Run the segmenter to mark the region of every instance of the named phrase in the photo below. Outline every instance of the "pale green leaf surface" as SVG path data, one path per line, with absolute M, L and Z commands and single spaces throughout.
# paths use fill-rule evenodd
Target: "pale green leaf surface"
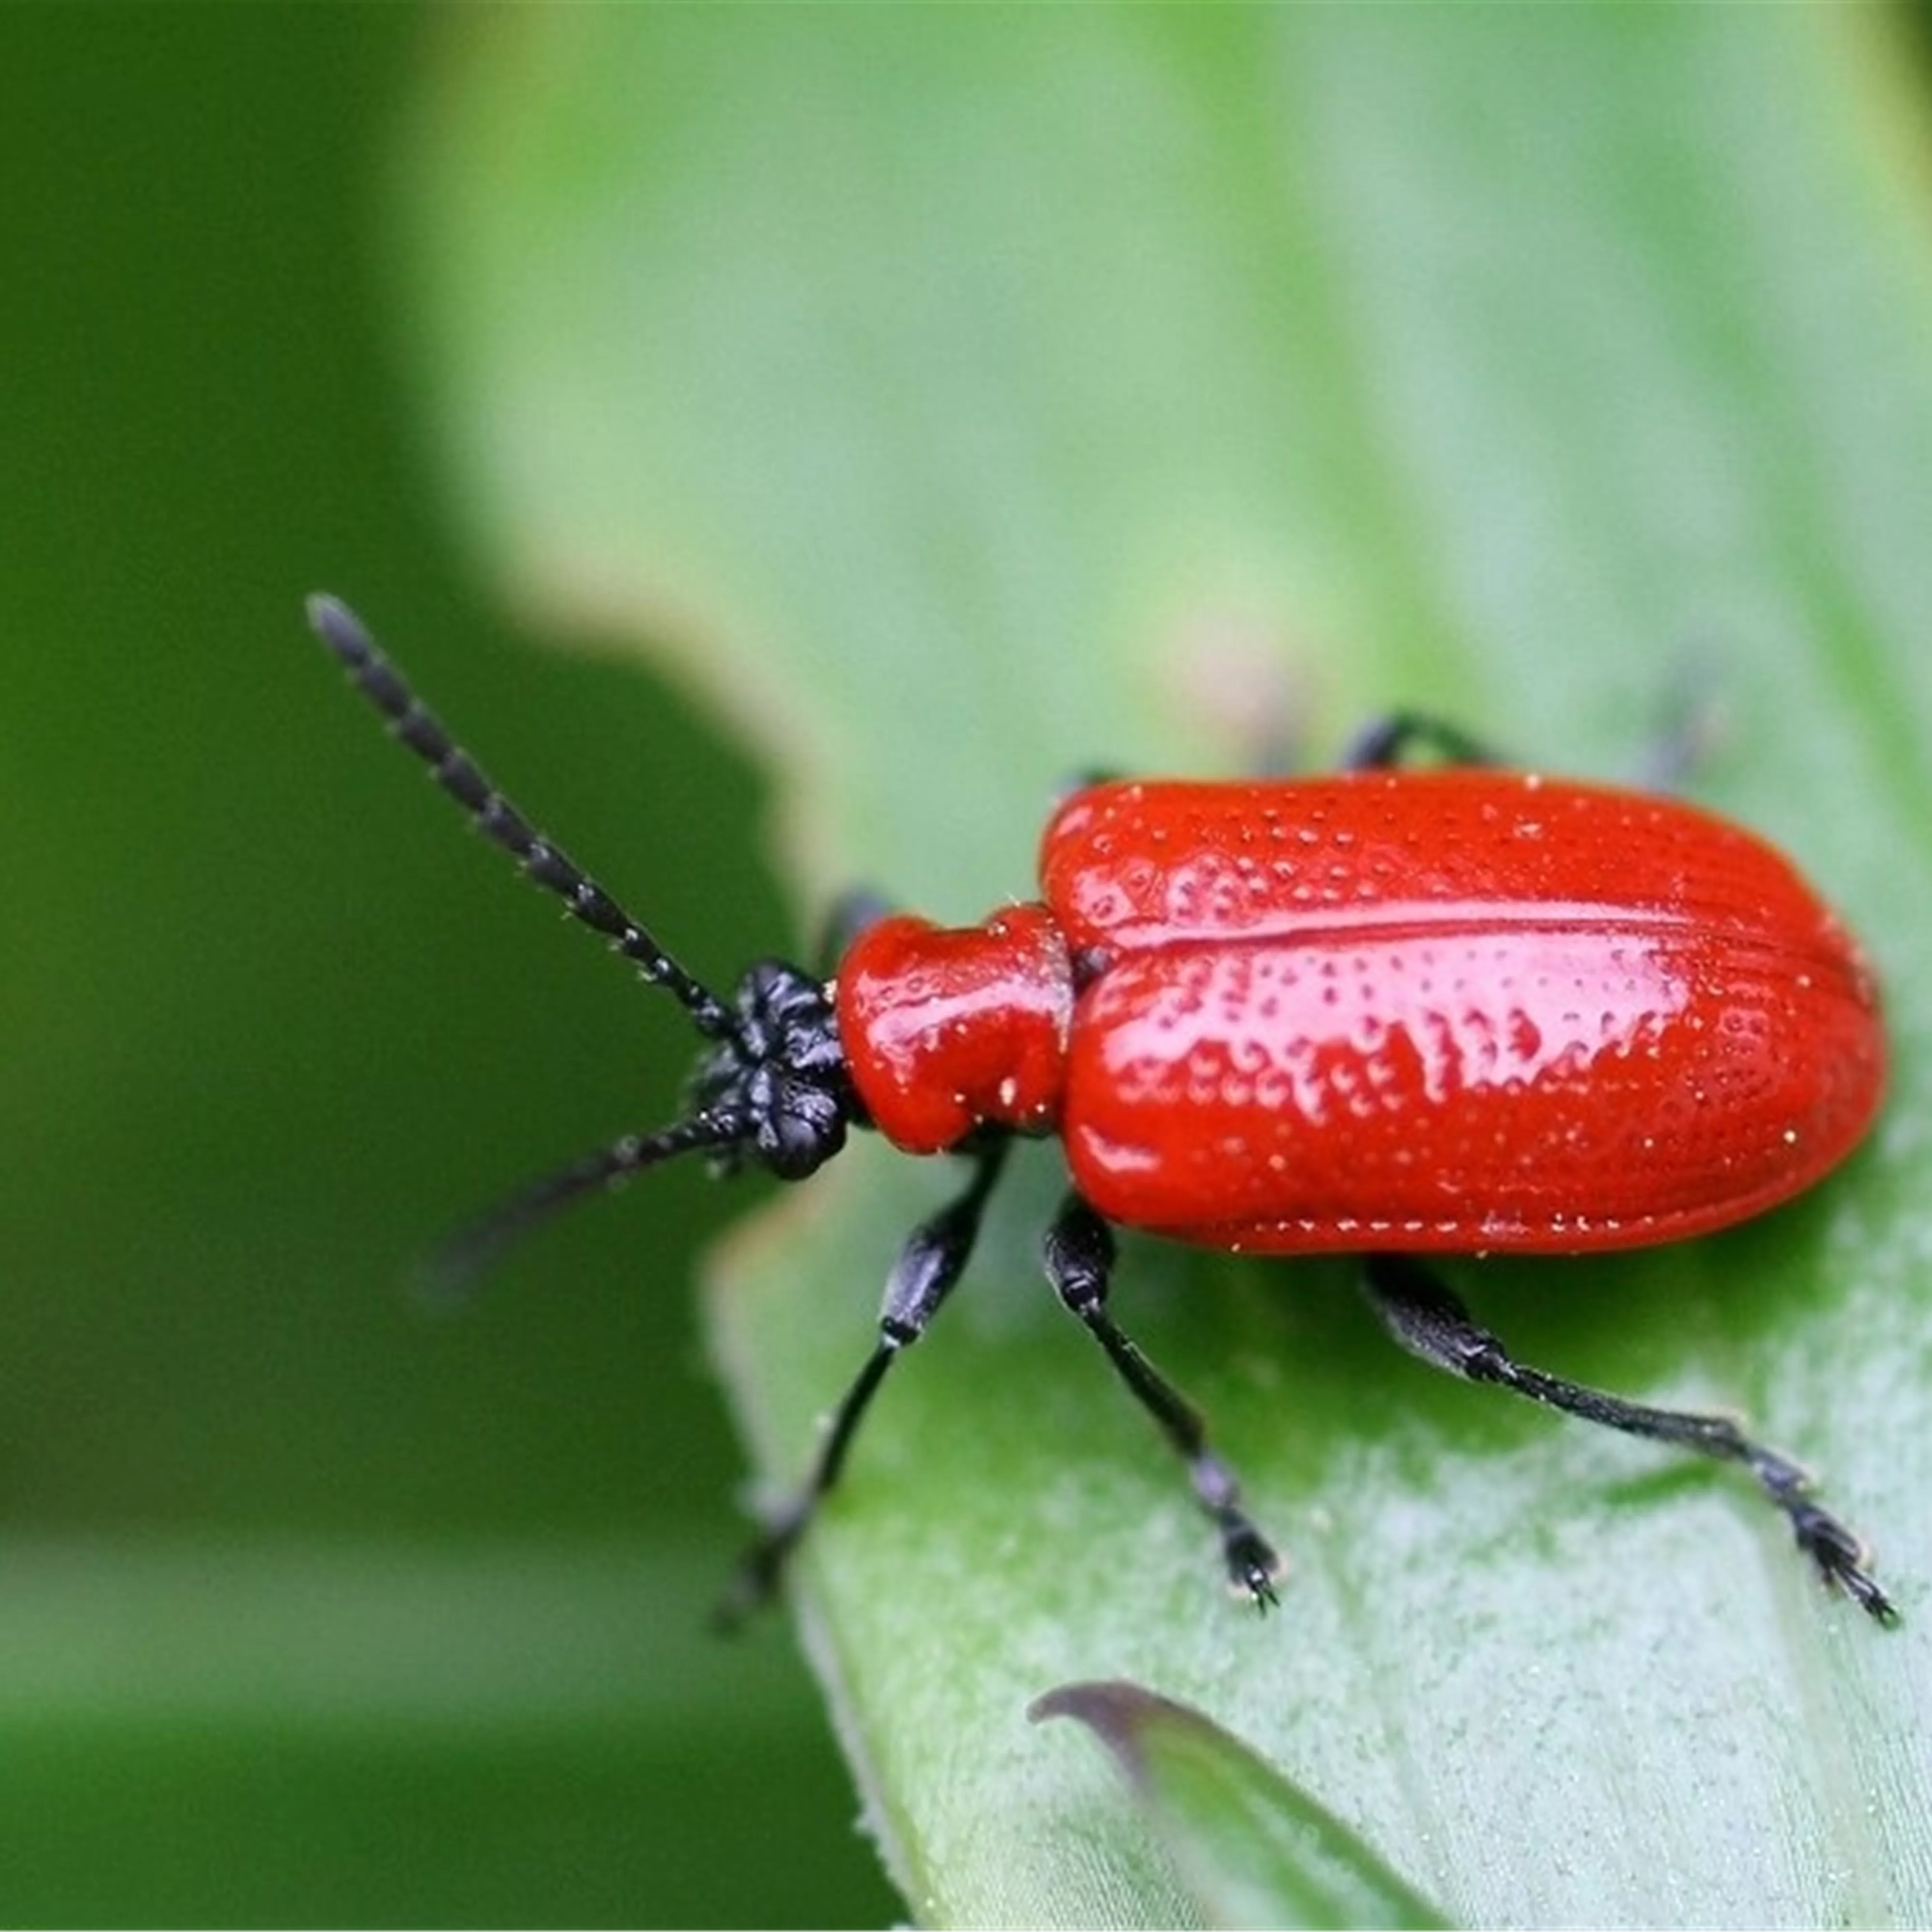
M 1455 1270 L 1523 1355 L 1646 1399 L 1738 1408 L 1828 1476 L 1828 1494 L 1876 1538 L 1907 1624 L 1889 1636 L 1820 1592 L 1746 1486 L 1435 1378 L 1388 1350 L 1335 1264 L 1243 1264 L 1130 1242 L 1118 1297 L 1122 1319 L 1201 1402 L 1294 1568 L 1271 1620 L 1226 1602 L 1178 1472 L 1039 1281 L 1034 1246 L 1057 1190 L 1052 1148 L 1028 1150 L 956 1304 L 889 1386 L 796 1581 L 798 1610 L 887 1861 L 916 1915 L 934 1923 L 1177 1923 L 1205 1910 L 1113 1782 L 1024 1723 L 1029 1700 L 1058 1682 L 1131 1678 L 1226 1725 L 1444 1910 L 1484 1922 L 1909 1923 L 1932 1916 L 1928 1754 L 1932 1253 L 1926 1216 L 1932 710 L 1932 333 L 1920 114 L 1874 16 L 1764 10 L 540 10 L 461 17 L 418 151 L 409 240 L 454 484 L 506 589 L 564 634 L 648 638 L 760 738 L 785 786 L 790 859 L 814 900 L 856 878 L 950 918 L 1025 892 L 1044 800 L 1083 766 L 1234 770 L 1284 736 L 1330 746 L 1361 716 L 1399 702 L 1442 710 L 1555 766 L 1629 771 L 1688 679 L 1715 691 L 1730 728 L 1697 788 L 1790 847 L 1868 934 L 1889 983 L 1897 1061 L 1886 1127 L 1814 1198 L 1736 1234 L 1657 1255 Z M 786 1480 L 868 1346 L 876 1292 L 900 1236 L 949 1182 L 868 1144 L 744 1232 L 710 1302 L 717 1352 L 765 1478 Z

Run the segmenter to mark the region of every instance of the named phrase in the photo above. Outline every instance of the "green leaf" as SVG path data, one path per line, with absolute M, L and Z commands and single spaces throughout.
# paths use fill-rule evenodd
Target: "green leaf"
M 1213 1924 L 1262 1927 L 1439 1926 L 1444 1922 L 1329 1813 L 1271 1769 L 1250 1748 L 1198 1712 L 1126 1682 L 1063 1685 L 1036 1701 L 1029 1714 L 1036 1720 L 1063 1715 L 1078 1720 L 1106 1748 L 1189 1882 L 1191 1894 Z
M 1889 1636 L 1820 1591 L 1748 1484 L 1450 1383 L 1389 1352 L 1334 1263 L 1257 1264 L 1130 1241 L 1116 1300 L 1120 1318 L 1204 1407 L 1259 1517 L 1294 1559 L 1276 1619 L 1228 1604 L 1178 1471 L 1039 1281 L 1035 1244 L 1058 1188 L 1052 1147 L 1027 1149 L 956 1303 L 890 1382 L 795 1578 L 798 1613 L 890 1870 L 928 1922 L 1172 1924 L 1198 1907 L 1120 1792 L 1047 1748 L 1023 1713 L 1052 1684 L 1130 1676 L 1234 1729 L 1422 1891 L 1484 1922 L 1907 1922 L 1931 1914 L 1924 1444 L 1932 1439 L 1927 1042 L 1932 1040 L 1932 410 L 1922 128 L 1884 16 L 1856 10 L 1520 9 L 549 10 L 465 21 L 421 133 L 408 244 L 452 484 L 506 589 L 556 629 L 646 640 L 758 738 L 780 776 L 801 901 L 862 880 L 947 919 L 1024 893 L 1045 800 L 1082 768 L 1238 770 L 1286 739 L 1320 748 L 1398 703 L 1448 712 L 1554 766 L 1631 771 L 1690 680 L 1715 692 L 1730 725 L 1696 788 L 1790 848 L 1867 935 L 1888 978 L 1897 1063 L 1885 1129 L 1808 1202 L 1725 1238 L 1626 1258 L 1459 1265 L 1456 1280 L 1525 1358 L 1648 1400 L 1739 1408 L 1826 1475 L 1826 1494 L 1876 1537 L 1907 1627 Z M 870 1144 L 745 1229 L 712 1284 L 715 1349 L 765 1479 L 794 1480 L 821 1415 L 858 1369 L 896 1245 L 950 1179 Z

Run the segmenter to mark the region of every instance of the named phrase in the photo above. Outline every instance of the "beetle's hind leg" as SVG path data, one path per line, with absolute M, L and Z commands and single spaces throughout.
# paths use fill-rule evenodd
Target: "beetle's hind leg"
M 1460 766 L 1496 766 L 1506 762 L 1494 748 L 1442 718 L 1428 713 L 1398 711 L 1373 720 L 1355 735 L 1340 760 L 1341 769 L 1348 772 L 1388 770 L 1412 764 L 1418 751 L 1431 752 L 1443 764 Z
M 1558 1378 L 1516 1361 L 1495 1335 L 1477 1324 L 1462 1302 L 1423 1265 L 1409 1257 L 1378 1254 L 1364 1262 L 1366 1292 L 1394 1339 L 1420 1359 L 1474 1382 L 1493 1384 L 1585 1420 L 1745 1466 L 1790 1522 L 1798 1546 L 1810 1556 L 1822 1576 L 1882 1624 L 1897 1621 L 1895 1607 L 1865 1568 L 1868 1555 L 1860 1538 L 1844 1523 L 1809 1496 L 1809 1478 L 1790 1458 L 1751 1439 L 1729 1418 L 1651 1407 Z
M 1516 767 L 1520 762 L 1434 713 L 1400 710 L 1372 720 L 1350 740 L 1339 764 L 1345 772 L 1403 770 L 1427 759 L 1450 766 Z M 1642 790 L 1670 794 L 1681 793 L 1706 763 L 1724 729 L 1716 692 L 1706 677 L 1688 674 L 1678 679 L 1656 732 L 1630 781 Z
M 1081 1320 L 1104 1349 L 1114 1370 L 1186 1463 L 1196 1497 L 1220 1533 L 1223 1557 L 1232 1586 L 1264 1610 L 1277 1601 L 1274 1586 L 1283 1567 L 1274 1549 L 1240 1505 L 1238 1484 L 1232 1470 L 1208 1445 L 1204 1419 L 1113 1321 L 1106 1308 L 1116 1248 L 1108 1222 L 1076 1194 L 1070 1193 L 1055 1217 L 1045 1241 L 1044 1262 L 1048 1278 L 1064 1306 Z

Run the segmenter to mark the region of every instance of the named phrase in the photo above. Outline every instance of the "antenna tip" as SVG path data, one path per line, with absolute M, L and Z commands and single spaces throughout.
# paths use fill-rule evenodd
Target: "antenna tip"
M 323 643 L 344 658 L 357 661 L 369 656 L 374 646 L 366 628 L 345 602 L 328 593 L 319 592 L 310 595 L 305 601 L 305 613 L 310 627 Z
M 494 1240 L 485 1242 L 459 1231 L 421 1258 L 410 1270 L 408 1283 L 411 1299 L 423 1312 L 440 1317 L 459 1314 L 472 1306 L 478 1298 L 484 1280 L 502 1244 Z

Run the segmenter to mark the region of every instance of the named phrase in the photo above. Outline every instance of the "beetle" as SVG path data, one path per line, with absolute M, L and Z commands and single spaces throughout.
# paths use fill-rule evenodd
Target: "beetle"
M 1428 1265 L 1430 1254 L 1567 1253 L 1634 1248 L 1714 1232 L 1808 1189 L 1858 1143 L 1881 1100 L 1886 1049 L 1876 977 L 1858 943 L 1786 859 L 1750 832 L 1677 799 L 1502 768 L 1440 722 L 1402 715 L 1365 736 L 1336 774 L 1245 782 L 1112 780 L 1082 787 L 1059 804 L 1042 838 L 1039 895 L 961 928 L 896 912 L 858 922 L 829 977 L 776 959 L 752 964 L 728 1000 L 712 993 L 505 797 L 428 711 L 346 605 L 319 595 L 310 624 L 361 691 L 484 834 L 684 1010 L 704 1042 L 681 1117 L 655 1132 L 630 1135 L 538 1181 L 458 1233 L 437 1257 L 444 1280 L 471 1280 L 512 1240 L 574 1201 L 683 1154 L 801 1180 L 868 1127 L 908 1154 L 962 1159 L 964 1184 L 908 1236 L 887 1279 L 876 1342 L 837 1407 L 805 1481 L 764 1523 L 720 1611 L 730 1623 L 776 1591 L 788 1558 L 842 1474 L 860 1424 L 892 1365 L 923 1333 L 962 1276 L 1015 1140 L 1058 1137 L 1070 1185 L 1043 1242 L 1046 1276 L 1184 1462 L 1234 1591 L 1265 1609 L 1282 1564 L 1192 1406 L 1108 1312 L 1117 1226 L 1232 1252 L 1359 1254 L 1366 1295 L 1395 1341 L 1427 1363 L 1592 1422 L 1744 1466 L 1821 1575 L 1882 1624 L 1897 1618 L 1858 1536 L 1814 1497 L 1804 1471 L 1725 1416 L 1652 1407 L 1546 1373 L 1516 1359 Z

